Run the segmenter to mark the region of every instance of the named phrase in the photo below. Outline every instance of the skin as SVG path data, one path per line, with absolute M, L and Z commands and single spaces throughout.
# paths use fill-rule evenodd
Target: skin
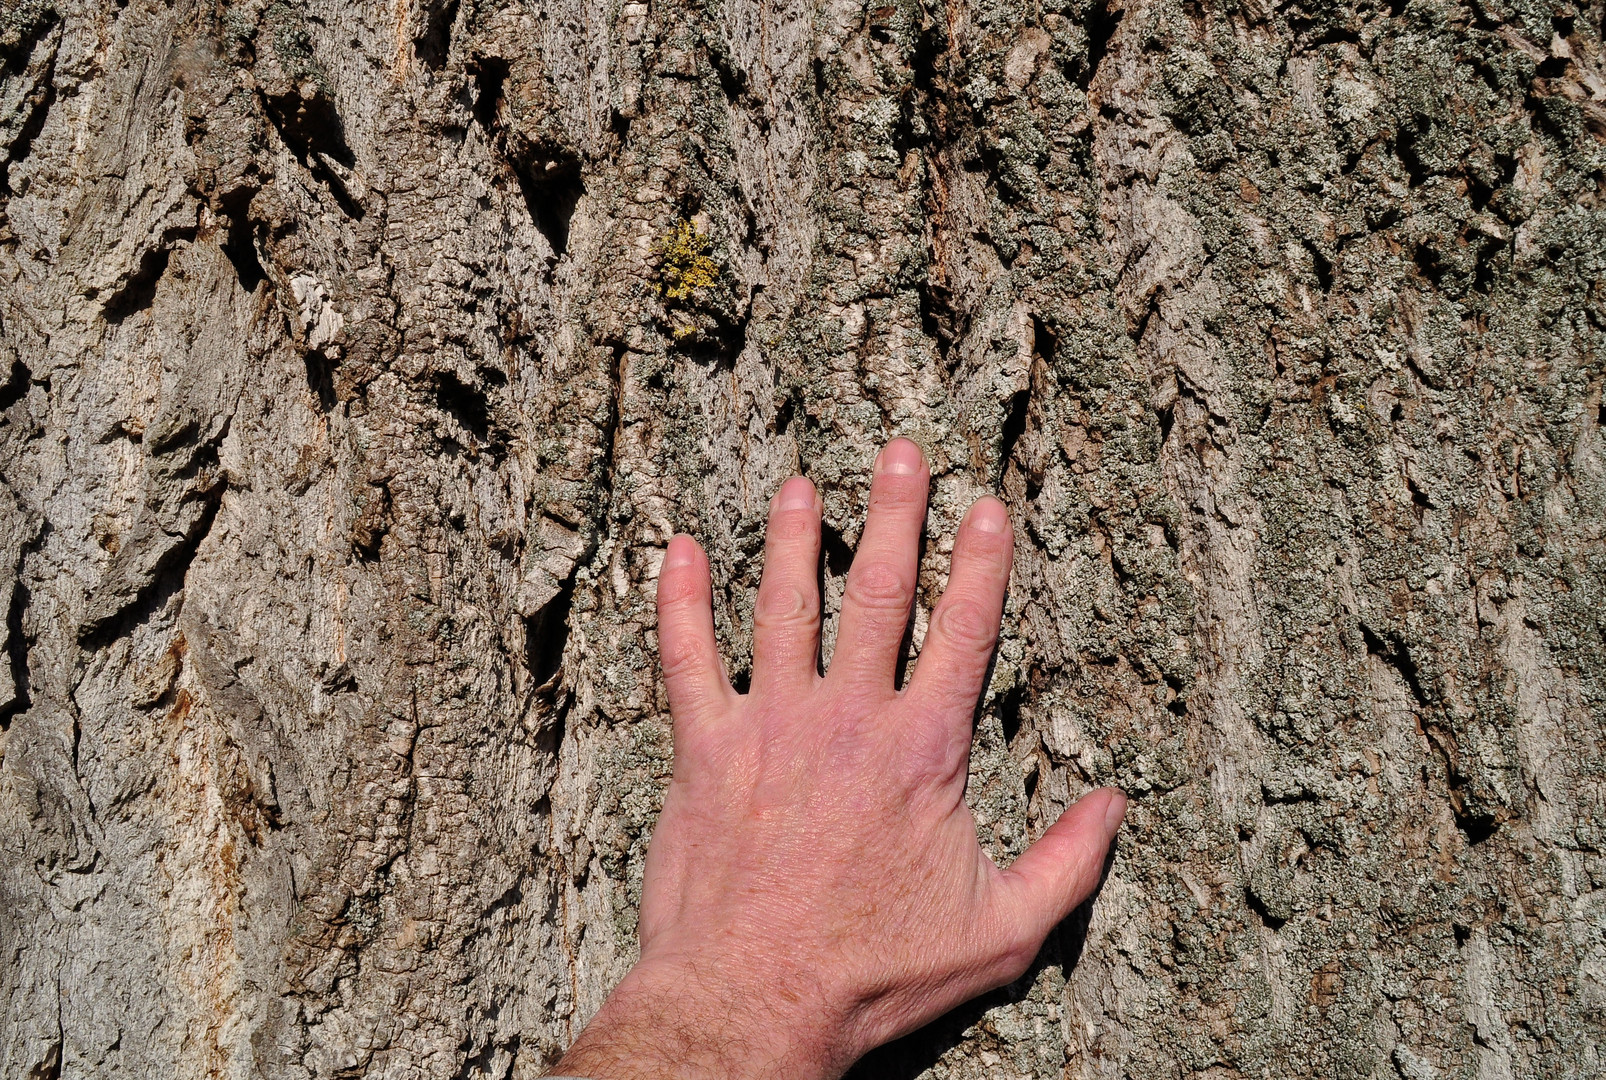
M 748 694 L 737 694 L 727 681 L 712 622 L 710 564 L 693 538 L 677 535 L 668 547 L 659 578 L 659 640 L 674 733 L 674 771 L 647 857 L 640 922 L 641 957 L 552 1073 L 602 1080 L 681 1078 L 836 1078 L 865 1053 L 1026 972 L 1050 930 L 1094 890 L 1127 801 L 1117 790 L 1097 789 L 1074 805 L 1007 869 L 999 869 L 979 846 L 964 795 L 974 713 L 995 644 L 1011 567 L 1013 537 L 1005 505 L 989 496 L 971 506 L 956 538 L 948 583 L 905 688 L 895 686 L 897 660 L 915 596 L 918 547 L 926 509 L 930 470 L 916 444 L 899 438 L 877 456 L 867 521 L 847 582 L 832 664 L 820 675 L 820 501 L 807 478 L 788 479 L 770 505 L 763 576 L 755 608 L 753 673 Z

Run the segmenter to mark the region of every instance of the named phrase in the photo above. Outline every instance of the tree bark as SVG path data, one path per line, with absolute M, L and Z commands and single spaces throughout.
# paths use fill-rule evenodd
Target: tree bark
M 978 715 L 969 794 L 987 850 L 1007 862 L 1089 786 L 1119 784 L 1134 801 L 1101 895 L 1057 932 L 1027 977 L 874 1057 L 865 1077 L 1581 1077 L 1606 1072 L 1606 408 L 1606 89 L 1601 0 L 1111 0 L 705 0 L 684 4 L 599 0 L 8 0 L 0 26 L 0 966 L 0 1074 L 9 1077 L 538 1077 L 630 964 L 643 855 L 672 757 L 651 602 L 662 547 L 681 528 L 708 546 L 733 680 L 743 684 L 767 496 L 797 470 L 825 495 L 827 606 L 839 599 L 877 446 L 896 433 L 925 445 L 936 471 L 911 652 L 918 647 L 960 512 L 978 494 L 999 492 L 1017 522 L 1017 565 L 997 663 Z

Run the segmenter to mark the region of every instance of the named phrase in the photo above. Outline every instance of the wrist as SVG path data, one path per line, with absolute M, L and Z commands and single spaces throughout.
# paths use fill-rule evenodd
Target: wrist
M 753 964 L 727 965 L 700 957 L 694 961 L 658 958 L 640 961 L 620 983 L 551 1073 L 556 1076 L 572 1075 L 594 1080 L 757 1080 L 835 1080 L 856 1057 L 847 1047 L 847 1022 L 841 1011 L 826 1004 L 816 987 L 799 978 L 760 970 Z

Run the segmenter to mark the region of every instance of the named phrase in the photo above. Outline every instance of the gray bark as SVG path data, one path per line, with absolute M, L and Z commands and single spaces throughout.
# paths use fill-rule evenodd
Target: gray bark
M 0 22 L 0 790 L 0 1074 L 9 1077 L 536 1077 L 630 964 L 641 862 L 672 753 L 654 653 L 653 580 L 667 537 L 688 528 L 712 554 L 718 626 L 741 682 L 767 495 L 797 469 L 825 493 L 827 600 L 838 599 L 876 446 L 893 433 L 921 441 L 936 469 L 915 646 L 960 512 L 984 491 L 1008 500 L 1020 539 L 1004 637 L 978 722 L 969 796 L 987 849 L 1006 861 L 1090 785 L 1120 784 L 1134 802 L 1100 898 L 1056 933 L 1028 977 L 877 1056 L 864 1076 L 1501 1078 L 1600 1076 L 1606 1009 L 1606 410 L 1606 85 L 1600 0 L 1113 0 L 822 0 L 393 0 L 7 0 Z

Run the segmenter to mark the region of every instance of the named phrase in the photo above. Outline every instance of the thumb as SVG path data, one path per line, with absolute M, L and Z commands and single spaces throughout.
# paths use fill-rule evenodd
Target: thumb
M 1126 796 L 1115 788 L 1103 788 L 1088 794 L 1064 812 L 1057 821 L 1004 872 L 1015 907 L 1026 929 L 1040 940 L 1089 895 L 1098 884 L 1107 852 L 1122 820 L 1127 804 Z

